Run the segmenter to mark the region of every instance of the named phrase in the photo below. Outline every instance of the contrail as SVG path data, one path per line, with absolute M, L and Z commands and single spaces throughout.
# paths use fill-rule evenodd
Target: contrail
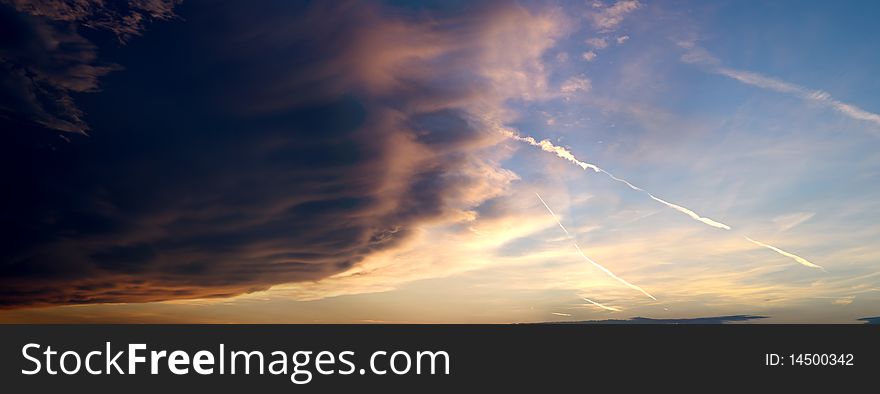
M 578 160 L 571 152 L 564 148 L 555 145 L 547 139 L 539 141 L 529 136 L 524 137 L 504 127 L 497 129 L 504 135 L 517 141 L 524 142 L 530 145 L 538 147 L 547 152 L 553 153 L 560 157 L 577 165 L 585 170 L 590 169 L 598 173 L 603 173 L 615 181 L 623 183 L 630 188 L 645 194 L 652 199 L 688 216 L 693 219 L 715 228 L 726 230 L 731 230 L 730 226 L 712 219 L 701 216 L 695 212 L 685 207 L 664 200 L 641 188 L 634 185 L 625 179 L 619 178 L 607 171 L 593 164 Z M 767 244 L 756 241 L 748 237 L 744 237 L 749 241 L 757 245 L 770 249 L 782 255 L 793 259 L 799 263 L 808 267 L 824 269 L 820 266 L 816 265 L 801 257 Z M 541 199 L 547 209 L 555 216 L 545 202 Z M 560 226 L 568 235 L 568 232 L 557 219 Z M 593 262 L 589 258 L 581 253 L 587 260 Z M 608 274 L 614 276 L 609 271 Z
M 518 141 L 525 142 L 533 146 L 539 147 L 544 151 L 556 154 L 559 157 L 574 163 L 584 169 L 591 169 L 596 172 L 601 172 L 600 168 L 592 164 L 580 161 L 570 152 L 564 148 L 556 146 L 546 139 L 539 142 L 532 137 L 524 137 L 504 127 L 499 127 L 498 129 L 500 133 L 510 138 Z
M 754 240 L 747 236 L 744 236 L 745 239 L 757 245 L 767 248 L 776 252 L 782 255 L 793 259 L 799 263 L 803 265 L 811 268 L 815 268 L 825 270 L 822 266 L 817 265 L 801 257 L 796 255 L 767 244 Z
M 845 103 L 833 98 L 829 93 L 821 90 L 813 90 L 787 82 L 748 71 L 738 70 L 721 67 L 712 71 L 736 80 L 742 83 L 783 93 L 792 94 L 802 99 L 817 102 L 829 106 L 835 110 L 851 118 L 858 120 L 871 122 L 880 126 L 880 115 L 862 109 L 854 105 Z
M 552 312 L 553 315 L 561 316 L 565 317 L 569 317 L 573 316 L 571 314 L 555 312 Z
M 546 139 L 538 141 L 531 137 L 523 137 L 509 130 L 501 129 L 502 133 L 515 140 L 527 143 L 533 146 L 538 147 L 547 152 L 553 153 L 560 157 L 573 163 L 585 170 L 590 169 L 598 173 L 602 173 L 608 176 L 615 181 L 623 183 L 631 189 L 645 194 L 654 200 L 705 224 L 719 229 L 730 230 L 730 226 L 706 217 L 702 217 L 695 212 L 682 206 L 664 200 L 641 188 L 634 185 L 625 179 L 619 178 L 607 171 L 593 164 L 584 162 L 579 160 L 570 152 L 566 149 L 555 145 Z
M 843 102 L 834 98 L 827 92 L 820 90 L 816 90 L 753 72 L 723 67 L 721 61 L 703 48 L 696 46 L 694 41 L 680 42 L 679 46 L 687 50 L 680 60 L 685 63 L 694 64 L 704 66 L 706 71 L 725 76 L 745 84 L 794 96 L 804 100 L 812 101 L 829 107 L 846 116 L 857 120 L 870 122 L 880 126 L 880 114 L 870 112 L 854 105 Z
M 591 300 L 585 297 L 582 297 L 584 300 L 592 304 L 601 308 L 610 311 L 619 312 L 622 310 L 618 308 L 606 306 L 600 303 Z
M 656 298 L 638 286 L 634 285 L 619 277 L 609 270 L 600 264 L 596 262 L 584 254 L 574 238 L 562 224 L 560 220 L 548 205 L 536 191 L 536 195 L 557 223 L 571 240 L 578 252 L 584 259 L 616 280 L 625 285 L 644 294 L 645 295 L 656 301 Z
M 687 215 L 693 219 L 713 227 L 730 231 L 731 227 L 723 223 L 704 217 L 702 217 L 690 209 L 684 207 L 664 200 L 659 198 L 647 191 L 632 184 L 625 180 L 615 176 L 603 169 L 598 170 L 615 180 L 623 183 L 632 189 L 644 193 L 654 200 Z

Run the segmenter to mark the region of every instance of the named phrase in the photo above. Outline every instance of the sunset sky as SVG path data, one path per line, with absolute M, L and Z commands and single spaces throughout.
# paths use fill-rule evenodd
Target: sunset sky
M 11 0 L 0 2 L 0 128 L 3 183 L 0 255 L 0 322 L 293 323 L 501 323 L 649 318 L 676 319 L 733 315 L 765 316 L 760 323 L 850 323 L 880 315 L 880 54 L 880 3 L 852 1 L 551 1 L 227 2 L 156 0 L 122 3 Z

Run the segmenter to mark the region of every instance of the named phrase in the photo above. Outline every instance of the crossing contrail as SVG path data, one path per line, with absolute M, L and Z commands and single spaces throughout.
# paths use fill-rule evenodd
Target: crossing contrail
M 614 307 L 606 306 L 600 303 L 591 300 L 585 297 L 582 297 L 584 300 L 592 304 L 601 308 L 610 311 L 619 312 L 622 310 L 621 309 Z
M 596 262 L 584 254 L 574 238 L 562 224 L 559 219 L 549 206 L 537 192 L 535 194 L 568 237 L 572 242 L 579 254 L 587 261 L 614 279 L 627 286 L 642 293 L 647 296 L 656 301 L 656 298 L 638 286 L 634 285 L 619 277 L 609 270 L 600 264 Z
M 617 177 L 594 164 L 581 161 L 565 148 L 555 145 L 547 139 L 539 141 L 529 136 L 522 136 L 511 130 L 500 126 L 498 130 L 504 135 L 514 140 L 526 143 L 533 146 L 538 147 L 547 152 L 553 153 L 559 157 L 575 164 L 585 170 L 590 169 L 598 173 L 602 173 L 614 180 L 622 183 L 634 190 L 645 194 L 655 201 L 684 214 L 695 220 L 712 227 L 725 230 L 731 230 L 730 226 L 715 220 L 701 216 L 692 210 L 680 205 L 672 203 L 662 199 L 622 178 Z M 820 266 L 816 265 L 801 257 L 789 252 L 784 251 L 771 245 L 759 242 L 748 237 L 744 238 L 757 245 L 771 250 L 779 254 L 790 258 L 807 267 L 825 269 Z M 560 226 L 568 233 L 560 222 Z M 586 259 L 592 262 L 588 257 L 584 255 Z

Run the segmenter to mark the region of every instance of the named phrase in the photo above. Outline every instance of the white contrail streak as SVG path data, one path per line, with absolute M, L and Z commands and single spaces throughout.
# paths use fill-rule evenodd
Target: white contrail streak
M 557 146 L 548 140 L 539 141 L 529 136 L 524 137 L 509 129 L 502 127 L 498 127 L 499 132 L 511 139 L 522 142 L 538 147 L 547 152 L 553 153 L 557 156 L 575 164 L 585 170 L 590 169 L 598 173 L 603 173 L 615 181 L 623 183 L 630 188 L 645 194 L 654 200 L 688 216 L 693 219 L 715 228 L 726 230 L 731 230 L 730 226 L 706 217 L 702 217 L 695 212 L 685 207 L 664 200 L 622 178 L 618 178 L 609 172 L 593 164 L 581 161 L 565 148 Z M 744 238 L 756 245 L 764 247 L 790 258 L 807 267 L 825 269 L 820 266 L 816 265 L 801 257 L 767 244 L 756 241 L 748 237 Z M 643 290 L 622 280 L 600 265 L 594 262 L 581 252 L 582 256 L 589 261 L 613 277 L 653 298 L 655 298 Z M 558 223 L 565 233 L 571 236 L 539 194 L 538 197 Z M 575 244 L 580 253 L 580 248 Z
M 725 76 L 745 84 L 794 96 L 804 100 L 812 101 L 827 106 L 844 115 L 853 119 L 870 122 L 880 126 L 880 114 L 870 112 L 851 104 L 840 101 L 832 97 L 828 92 L 812 89 L 778 79 L 753 72 L 723 67 L 720 60 L 704 49 L 696 46 L 694 42 L 682 42 L 678 44 L 687 52 L 680 58 L 682 62 L 704 66 L 706 71 Z
M 609 270 L 600 264 L 596 262 L 584 254 L 574 238 L 562 224 L 559 219 L 549 206 L 537 192 L 536 195 L 557 223 L 571 240 L 580 255 L 587 261 L 614 279 L 627 286 L 642 293 L 647 296 L 656 301 L 656 298 L 638 286 L 634 285 L 619 277 Z
M 585 297 L 582 297 L 584 300 L 592 304 L 601 308 L 610 311 L 619 312 L 622 310 L 621 309 L 614 307 L 607 306 L 597 302 L 591 300 Z
M 641 188 L 634 185 L 625 179 L 619 178 L 607 171 L 593 164 L 584 162 L 579 160 L 570 152 L 566 149 L 555 145 L 546 139 L 538 141 L 531 137 L 523 137 L 507 129 L 501 129 L 502 133 L 515 140 L 527 143 L 533 146 L 538 147 L 547 152 L 553 153 L 560 157 L 573 163 L 585 170 L 590 169 L 598 173 L 602 173 L 608 176 L 615 181 L 623 183 L 633 190 L 646 194 L 652 199 L 707 225 L 717 228 L 727 230 L 731 229 L 729 225 L 708 218 L 702 217 L 695 212 L 682 206 L 664 200 Z
M 623 179 L 617 177 L 606 171 L 607 170 L 600 169 L 600 171 L 615 180 L 623 183 L 632 189 L 646 194 L 652 199 L 678 211 L 687 215 L 693 219 L 713 227 L 730 231 L 731 227 L 723 223 L 704 217 L 702 217 L 695 212 L 687 208 L 664 200 L 643 189 L 638 187 Z
M 573 316 L 571 314 L 555 312 L 552 312 L 553 315 L 561 316 L 565 317 L 569 317 Z
M 745 239 L 755 244 L 774 251 L 782 255 L 790 258 L 807 267 L 820 269 L 825 270 L 822 266 L 817 265 L 801 257 L 791 253 L 785 251 L 773 246 L 754 240 L 747 236 L 744 236 Z
M 506 128 L 500 127 L 498 129 L 500 133 L 512 139 L 530 144 L 530 145 L 538 147 L 547 152 L 554 153 L 559 157 L 569 161 L 579 166 L 584 170 L 591 169 L 596 172 L 602 171 L 600 168 L 592 164 L 580 161 L 570 152 L 564 148 L 553 145 L 549 140 L 543 140 L 539 142 L 532 137 L 524 137 Z
M 862 109 L 854 105 L 845 103 L 833 98 L 829 93 L 821 90 L 813 90 L 787 82 L 748 71 L 738 70 L 721 67 L 714 70 L 715 73 L 723 75 L 736 80 L 742 83 L 782 93 L 792 94 L 802 99 L 817 102 L 829 106 L 842 114 L 854 119 L 870 122 L 880 125 L 880 115 Z

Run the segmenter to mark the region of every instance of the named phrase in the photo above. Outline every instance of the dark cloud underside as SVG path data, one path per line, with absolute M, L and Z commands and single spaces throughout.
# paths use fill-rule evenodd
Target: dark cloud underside
M 102 31 L 110 32 L 121 42 L 141 34 L 149 20 L 162 20 L 174 17 L 173 7 L 180 1 L 166 0 L 100 1 L 95 0 L 0 0 L 0 85 L 0 116 L 19 122 L 33 123 L 52 130 L 83 133 L 89 129 L 82 111 L 73 98 L 73 94 L 99 91 L 99 79 L 120 67 L 114 64 L 98 60 L 98 48 L 83 33 Z
M 0 256 L 0 306 L 10 307 L 93 302 L 137 302 L 200 297 L 223 297 L 266 288 L 276 284 L 320 279 L 349 268 L 372 253 L 398 245 L 418 224 L 451 218 L 491 197 L 508 180 L 485 177 L 486 165 L 475 153 L 498 140 L 475 125 L 464 106 L 488 84 L 472 71 L 480 52 L 461 43 L 477 42 L 487 15 L 449 16 L 446 22 L 361 3 L 318 2 L 310 6 L 281 1 L 248 8 L 242 4 L 184 3 L 176 9 L 181 18 L 155 23 L 139 38 L 145 18 L 169 19 L 172 1 L 153 8 L 145 2 L 132 2 L 128 11 L 97 9 L 89 1 L 58 14 L 41 8 L 3 7 L 3 17 L 18 36 L 4 36 L 2 168 L 5 191 L 0 199 L 4 226 Z M 98 27 L 114 33 L 111 38 L 84 38 L 79 30 Z M 48 48 L 35 31 L 49 32 L 63 48 Z M 89 127 L 89 137 L 59 138 L 58 131 L 82 131 Z M 134 11 L 141 19 L 112 23 Z M 125 69 L 108 73 L 116 63 Z

